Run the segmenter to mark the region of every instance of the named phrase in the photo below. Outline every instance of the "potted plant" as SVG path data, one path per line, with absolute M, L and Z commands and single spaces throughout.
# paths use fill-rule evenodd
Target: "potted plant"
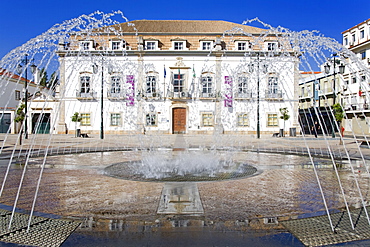
M 285 126 L 285 121 L 289 120 L 290 116 L 288 113 L 289 112 L 286 106 L 285 108 L 281 108 L 279 109 L 280 113 L 281 114 L 280 119 L 284 120 L 283 130 L 282 132 L 282 136 L 284 136 Z
M 73 123 L 74 121 L 75 123 L 75 137 L 79 137 L 80 135 L 80 129 L 77 129 L 77 125 L 80 121 L 81 123 L 82 118 L 79 114 L 78 112 L 75 112 L 73 116 L 71 118 Z
M 23 123 L 25 119 L 25 114 L 24 110 L 25 108 L 25 104 L 21 104 L 17 109 L 16 112 L 16 116 L 14 120 L 17 123 L 21 122 L 21 132 L 19 140 L 19 145 L 22 145 L 23 126 Z

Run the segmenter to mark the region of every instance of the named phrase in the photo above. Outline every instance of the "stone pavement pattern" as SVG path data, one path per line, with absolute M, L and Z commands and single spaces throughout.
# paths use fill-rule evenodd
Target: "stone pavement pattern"
M 48 156 L 36 205 L 36 211 L 78 218 L 90 217 L 135 220 L 155 221 L 162 217 L 157 213 L 165 183 L 132 181 L 113 178 L 103 175 L 103 169 L 112 163 L 140 159 L 140 152 L 137 148 L 153 147 L 172 148 L 176 140 L 176 136 L 144 136 L 139 138 L 135 136 L 108 136 L 106 140 L 102 141 L 95 137 L 89 139 L 75 138 L 67 136 L 54 136 L 50 143 L 50 150 L 53 154 Z M 243 221 L 265 217 L 276 217 L 280 219 L 290 219 L 302 214 L 309 214 L 325 210 L 313 170 L 294 164 L 288 164 L 284 167 L 275 167 L 273 161 L 256 167 L 262 171 L 259 175 L 243 179 L 196 183 L 204 211 L 202 218 L 211 221 Z M 263 137 L 262 141 L 251 137 L 238 136 L 218 138 L 211 136 L 183 136 L 187 148 L 203 148 L 213 145 L 216 138 L 218 149 L 233 146 L 242 151 L 253 151 L 285 153 L 306 153 L 308 149 L 313 155 L 325 155 L 329 146 L 336 156 L 345 158 L 345 151 L 337 139 L 327 140 L 311 138 L 305 141 L 300 138 L 277 138 Z M 367 201 L 369 200 L 369 177 L 364 174 L 364 166 L 357 166 L 355 176 L 346 168 L 339 172 L 351 207 L 359 206 L 359 200 L 353 178 L 356 176 Z M 43 157 L 32 157 L 30 161 L 17 207 L 29 210 Z M 343 202 L 335 175 L 331 168 L 320 168 L 319 175 L 331 209 L 343 208 Z M 7 205 L 13 205 L 23 166 L 13 165 L 0 202 Z M 347 139 L 344 144 L 351 157 L 359 158 L 361 152 L 367 160 L 370 155 L 369 149 L 359 148 L 357 140 Z M 0 176 L 4 176 L 6 158 L 15 144 L 14 139 L 8 138 L 3 154 Z M 17 147 L 17 151 L 33 145 L 34 150 L 42 155 L 46 145 L 34 145 L 26 141 L 24 147 Z M 59 155 L 53 156 L 58 153 L 88 151 L 93 153 Z M 93 152 L 101 150 L 123 150 L 118 152 L 109 153 Z M 48 139 L 41 135 L 35 138 L 44 138 L 40 143 L 44 144 Z M 236 159 L 243 160 L 243 154 L 239 155 Z

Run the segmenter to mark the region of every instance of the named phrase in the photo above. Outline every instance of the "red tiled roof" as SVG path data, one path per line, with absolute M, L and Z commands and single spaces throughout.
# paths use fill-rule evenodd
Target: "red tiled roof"
M 313 71 L 311 72 L 303 71 L 305 72 L 300 72 L 300 74 L 319 74 L 322 72 L 317 72 Z
M 222 33 L 237 27 L 245 32 L 250 33 L 260 33 L 266 31 L 265 29 L 244 25 L 230 22 L 226 21 L 210 21 L 188 20 L 136 20 L 110 26 L 123 32 L 131 33 L 135 33 L 135 29 L 140 33 L 198 33 L 202 34 L 211 33 Z M 135 28 L 131 24 L 135 24 Z
M 23 82 L 26 81 L 26 79 L 25 78 L 13 73 L 8 71 L 5 69 L 0 68 L 0 76 L 3 77 L 7 77 L 11 79 L 17 80 L 18 82 L 18 80 Z M 29 83 L 35 84 L 34 83 L 34 82 L 30 80 L 27 79 L 28 84 Z

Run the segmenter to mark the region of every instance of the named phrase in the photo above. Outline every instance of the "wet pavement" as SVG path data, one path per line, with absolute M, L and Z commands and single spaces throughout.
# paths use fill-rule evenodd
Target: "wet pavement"
M 345 149 L 339 145 L 339 139 L 331 139 L 275 138 L 265 137 L 263 142 L 252 137 L 229 136 L 218 139 L 216 148 L 225 151 L 222 155 L 229 156 L 236 160 L 256 167 L 259 172 L 256 176 L 231 180 L 200 182 L 190 184 L 182 193 L 172 192 L 167 183 L 134 181 L 109 177 L 104 174 L 104 168 L 114 163 L 140 159 L 142 149 L 157 147 L 164 148 L 181 147 L 174 136 L 147 136 L 138 138 L 134 136 L 108 137 L 103 142 L 94 136 L 88 139 L 77 138 L 66 136 L 53 136 L 47 158 L 35 209 L 36 211 L 76 219 L 85 219 L 85 223 L 63 244 L 69 246 L 92 242 L 96 244 L 101 243 L 108 239 L 112 240 L 111 246 L 123 239 L 133 246 L 160 246 L 168 241 L 169 245 L 178 246 L 191 246 L 204 241 L 215 246 L 238 246 L 241 242 L 270 246 L 272 242 L 278 246 L 299 246 L 299 241 L 287 233 L 280 221 L 321 214 L 325 209 L 315 174 L 306 155 L 312 154 L 317 164 L 319 178 L 330 210 L 335 213 L 344 208 L 344 203 L 332 165 L 322 158 L 331 151 L 336 158 L 346 158 L 346 150 L 352 158 L 370 157 L 369 149 L 360 148 L 356 140 L 345 139 Z M 354 172 L 344 163 L 339 172 L 347 200 L 351 208 L 358 208 L 361 204 L 355 182 L 356 178 L 367 203 L 369 199 L 369 179 L 361 159 L 354 163 Z M 17 207 L 26 210 L 30 210 L 43 158 L 44 145 L 33 145 L 26 141 L 24 146 L 15 149 L 25 151 L 28 145 L 33 147 L 34 154 L 38 153 L 42 157 L 31 157 L 24 180 Z M 13 206 L 23 168 L 22 162 L 13 162 L 0 203 Z M 183 136 L 187 149 L 205 149 L 215 144 L 213 136 Z M 8 163 L 7 157 L 12 153 L 12 136 L 7 138 L 8 147 L 2 151 L 0 162 L 0 175 L 3 179 Z M 179 215 L 178 210 L 186 203 L 194 205 L 192 213 Z M 36 137 L 46 141 L 46 136 L 41 135 Z M 193 241 L 189 240 L 189 235 L 194 236 Z M 227 151 L 232 147 L 238 151 Z M 107 152 L 94 152 L 102 150 Z

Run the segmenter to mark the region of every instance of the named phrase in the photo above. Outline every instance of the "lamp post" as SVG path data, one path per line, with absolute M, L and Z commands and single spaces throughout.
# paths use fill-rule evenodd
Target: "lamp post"
M 102 58 L 101 75 L 101 95 L 100 99 L 101 107 L 101 118 L 100 135 L 100 139 L 104 139 L 104 133 L 103 116 L 103 97 L 104 79 L 103 61 L 104 61 L 102 56 Z M 95 62 L 92 66 L 93 66 L 93 71 L 95 75 L 98 71 L 98 66 Z
M 339 73 L 342 74 L 344 73 L 345 66 L 344 65 L 340 63 L 340 60 L 336 60 L 337 54 L 338 53 L 334 53 L 333 55 L 332 53 L 333 59 L 333 100 L 332 109 L 335 104 L 336 100 L 337 93 L 336 95 L 336 64 L 341 64 L 337 67 L 339 67 Z M 327 62 L 324 66 L 325 73 L 328 74 L 330 73 L 330 64 Z M 335 138 L 335 127 L 333 123 L 332 126 L 332 138 Z M 334 115 L 333 120 L 333 122 L 336 121 Z
M 25 135 L 25 139 L 28 139 L 28 130 L 27 117 L 27 113 L 28 105 L 27 107 L 28 101 L 28 65 L 30 62 L 28 58 L 28 54 L 25 54 L 25 58 L 21 60 L 20 64 L 17 67 L 17 73 L 21 75 L 23 71 L 25 72 L 24 79 L 25 77 L 24 88 L 25 95 L 24 96 L 25 105 L 24 112 L 25 110 L 24 127 Z M 37 68 L 35 64 L 30 65 L 31 69 L 32 74 L 34 74 L 36 72 L 36 68 Z
M 252 73 L 253 73 L 254 69 L 254 63 L 257 62 L 257 69 L 256 67 L 257 75 L 257 129 L 257 137 L 259 140 L 260 136 L 260 54 L 259 51 L 257 54 L 257 58 L 254 62 L 249 64 L 249 72 Z M 262 66 L 262 71 L 264 74 L 267 73 L 267 66 L 268 65 L 264 64 Z

